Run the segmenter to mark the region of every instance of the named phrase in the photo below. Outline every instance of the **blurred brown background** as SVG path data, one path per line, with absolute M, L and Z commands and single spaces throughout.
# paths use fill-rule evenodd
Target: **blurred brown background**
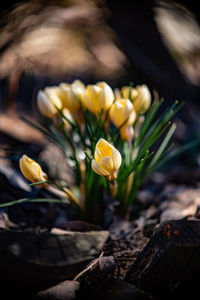
M 160 95 L 172 102 L 176 99 L 198 103 L 200 80 L 200 45 L 199 12 L 196 4 L 189 4 L 185 1 L 132 1 L 98 0 L 94 1 L 78 0 L 71 0 L 43 1 L 33 0 L 24 2 L 20 1 L 5 2 L 1 7 L 0 48 L 1 109 L 14 109 L 27 111 L 35 110 L 35 96 L 38 90 L 46 85 L 56 84 L 61 81 L 71 81 L 76 78 L 80 78 L 85 83 L 94 82 L 100 80 L 106 80 L 113 87 L 128 83 L 131 81 L 135 84 L 146 83 L 150 88 L 158 90 Z
M 31 1 L 13 1 L 4 3 L 1 7 L 0 33 L 0 109 L 4 114 L 0 114 L 0 130 L 11 130 L 12 124 L 17 128 L 15 121 L 5 118 L 5 111 L 14 117 L 18 115 L 27 114 L 34 115 L 35 118 L 41 118 L 36 105 L 36 97 L 38 90 L 46 86 L 58 84 L 62 81 L 71 82 L 75 79 L 79 78 L 86 84 L 98 81 L 106 81 L 114 88 L 131 82 L 135 85 L 146 83 L 152 92 L 156 90 L 160 97 L 164 97 L 166 106 L 177 100 L 187 103 L 180 113 L 180 117 L 177 121 L 178 129 L 175 133 L 181 142 L 199 137 L 200 119 L 200 107 L 199 103 L 200 87 L 200 17 L 198 5 L 188 1 L 127 1 L 105 0 L 53 0 L 45 1 L 33 0 Z M 19 122 L 19 132 L 22 132 L 22 126 Z

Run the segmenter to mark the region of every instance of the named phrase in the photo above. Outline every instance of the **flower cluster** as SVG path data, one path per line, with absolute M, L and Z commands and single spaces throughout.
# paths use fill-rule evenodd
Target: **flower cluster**
M 110 86 L 105 82 L 99 82 L 93 85 L 90 84 L 86 86 L 79 80 L 75 80 L 72 84 L 62 83 L 59 86 L 47 87 L 43 90 L 40 90 L 37 97 L 37 102 L 39 110 L 45 117 L 54 118 L 59 115 L 58 109 L 62 109 L 67 118 L 72 118 L 79 124 L 84 123 L 82 110 L 85 109 L 93 113 L 98 119 L 101 114 L 106 126 L 110 120 L 116 127 L 120 128 L 121 138 L 125 140 L 130 140 L 134 135 L 132 126 L 138 116 L 145 113 L 149 108 L 151 101 L 151 95 L 147 85 L 141 85 L 131 89 L 127 86 L 122 87 L 120 95 L 116 95 Z M 130 100 L 129 97 L 129 92 L 130 94 Z
M 24 176 L 34 184 L 46 188 L 52 183 L 66 194 L 67 198 L 80 212 L 82 217 L 88 218 L 91 207 L 97 207 L 93 204 L 101 203 L 103 195 L 109 194 L 117 200 L 122 210 L 127 210 L 132 204 L 137 192 L 147 175 L 161 165 L 162 159 L 167 157 L 169 146 L 169 142 L 175 130 L 175 124 L 170 125 L 169 119 L 173 116 L 177 109 L 176 102 L 155 120 L 156 115 L 163 101 L 158 99 L 152 102 L 152 94 L 146 85 L 130 86 L 124 86 L 120 89 L 113 90 L 105 81 L 85 86 L 79 79 L 71 83 L 61 83 L 57 86 L 47 87 L 39 91 L 37 97 L 38 109 L 46 121 L 46 125 L 36 125 L 32 121 L 32 125 L 37 127 L 50 138 L 52 142 L 58 145 L 66 156 L 70 166 L 74 169 L 76 178 L 76 197 L 73 192 L 73 187 L 50 181 L 39 165 L 25 154 L 20 160 L 20 169 Z M 157 151 L 152 152 L 151 147 L 163 137 Z

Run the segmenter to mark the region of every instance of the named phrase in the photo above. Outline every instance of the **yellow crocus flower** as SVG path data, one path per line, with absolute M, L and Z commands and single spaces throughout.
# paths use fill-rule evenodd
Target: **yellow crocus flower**
M 128 99 L 132 101 L 137 95 L 138 94 L 136 89 L 132 87 L 127 86 L 123 86 L 121 89 L 121 91 L 122 97 Z
M 112 104 L 114 100 L 114 94 L 110 86 L 105 82 L 98 82 L 97 84 L 93 85 L 89 85 L 86 87 L 85 94 L 83 98 L 83 105 L 90 111 L 98 116 L 102 109 L 103 109 L 104 114 L 107 111 Z
M 42 181 L 47 181 L 48 179 L 48 177 L 46 173 L 44 172 L 43 171 L 40 165 L 32 159 L 26 155 L 25 154 L 20 158 L 19 165 L 20 169 L 25 178 L 26 178 L 32 182 L 33 183 L 39 182 Z M 45 183 L 43 184 L 38 185 L 38 187 L 43 188 L 41 187 L 45 187 L 48 185 Z
M 136 118 L 136 113 L 133 105 L 129 99 L 117 99 L 112 105 L 109 114 L 110 119 L 115 126 L 118 127 L 122 126 L 120 130 L 121 138 L 125 140 L 129 140 L 133 135 L 133 130 L 132 126 Z M 124 123 L 123 127 L 122 125 Z
M 147 86 L 143 84 L 143 85 L 136 86 L 137 96 L 134 97 L 132 101 L 135 109 L 138 115 L 139 114 L 143 114 L 148 110 L 151 103 L 151 95 L 149 90 Z
M 50 87 L 47 87 L 43 90 L 39 90 L 37 97 L 37 103 L 40 113 L 46 117 L 51 118 L 58 114 L 57 106 L 60 110 L 62 108 L 61 93 L 60 89 L 58 87 L 54 86 Z
M 63 106 L 70 110 L 71 113 L 74 114 L 80 109 L 80 102 L 82 102 L 82 100 L 85 90 L 85 85 L 79 80 L 75 80 L 72 84 L 66 83 L 62 83 L 58 86 L 61 88 L 62 92 L 62 98 Z
M 139 85 L 134 88 L 131 88 L 131 97 L 130 97 L 135 109 L 136 113 L 139 114 L 143 114 L 148 110 L 151 103 L 151 94 L 148 88 L 144 83 L 143 85 Z M 122 86 L 121 92 L 123 96 L 124 97 L 129 98 L 130 87 L 126 86 L 124 86 L 123 88 Z
M 95 151 L 94 158 L 92 161 L 92 167 L 93 171 L 99 175 L 105 176 L 107 179 L 111 181 L 117 178 L 118 170 L 121 164 L 122 159 L 120 153 L 115 147 L 105 140 L 105 139 L 101 138 L 96 145 Z

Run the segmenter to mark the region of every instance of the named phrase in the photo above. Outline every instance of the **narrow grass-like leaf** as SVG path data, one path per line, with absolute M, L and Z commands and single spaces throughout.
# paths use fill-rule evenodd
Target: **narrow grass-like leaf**
M 66 117 L 66 115 L 64 115 L 63 111 L 56 106 L 55 106 L 62 118 L 63 118 L 73 127 L 71 128 L 76 128 L 76 125 L 73 121 Z
M 28 186 L 33 186 L 43 184 L 47 184 L 45 183 L 50 184 L 52 184 L 54 182 L 47 180 L 45 181 L 40 181 L 28 184 L 30 185 Z
M 156 132 L 159 132 L 162 127 L 170 120 L 170 118 L 174 116 L 175 112 L 175 111 L 172 106 L 172 108 L 166 110 L 159 118 L 155 123 L 153 123 L 144 137 L 142 141 L 142 143 L 145 143 L 146 140 L 154 134 L 155 136 Z M 175 103 L 173 106 L 176 105 Z
M 120 131 L 121 128 L 127 123 L 128 119 L 128 118 L 118 127 L 116 127 L 112 135 L 112 139 L 115 140 L 118 135 L 119 135 Z
M 0 208 L 19 204 L 26 202 L 37 203 L 39 202 L 40 203 L 57 203 L 61 204 L 65 203 L 63 201 L 59 199 L 49 198 L 24 198 L 16 200 L 3 203 L 0 203 Z
M 143 157 L 145 154 L 147 149 L 151 149 L 150 148 L 160 137 L 166 130 L 169 127 L 170 123 L 167 123 L 160 131 L 160 132 L 155 131 L 153 135 L 144 143 L 140 149 L 139 148 L 138 154 L 135 160 L 124 172 L 121 177 L 120 180 L 124 181 L 129 176 L 131 172 L 135 170 L 136 167 L 139 162 Z
M 56 183 L 57 182 L 51 181 L 43 181 L 39 182 L 31 183 L 30 186 L 38 185 L 40 184 L 47 183 L 51 185 L 53 185 L 59 189 L 59 190 L 63 192 L 69 197 L 70 201 L 74 204 L 75 208 L 77 208 L 80 213 L 80 207 L 78 203 L 77 203 L 66 189 L 66 188 L 61 185 Z
M 145 171 L 143 178 L 144 176 L 144 178 L 149 175 L 148 174 L 152 172 L 155 165 L 159 159 L 166 148 L 170 140 L 176 129 L 176 124 L 172 124 L 172 125 L 169 130 L 167 134 L 162 142 L 160 146 L 153 157 L 150 163 Z
M 132 204 L 134 200 L 138 190 L 141 184 L 140 176 L 143 169 L 145 163 L 149 156 L 149 150 L 147 150 L 144 157 L 137 166 L 137 167 L 133 176 L 133 180 L 130 192 L 128 196 L 127 207 L 131 205 Z
M 140 133 L 138 137 L 135 141 L 134 144 L 134 148 L 136 148 L 139 144 L 143 138 L 144 136 L 144 135 L 151 124 L 151 123 L 157 112 L 162 104 L 164 100 L 162 99 L 157 103 L 153 103 L 150 108 L 148 112 L 145 117 L 145 120 L 140 130 Z
M 181 146 L 180 146 L 176 149 L 173 150 L 166 154 L 163 158 L 159 159 L 154 167 L 154 170 L 157 169 L 161 168 L 164 165 L 170 160 L 179 155 L 182 153 L 186 152 L 186 151 L 190 150 L 196 146 L 200 144 L 200 139 L 195 139 L 194 141 L 186 143 L 185 145 Z

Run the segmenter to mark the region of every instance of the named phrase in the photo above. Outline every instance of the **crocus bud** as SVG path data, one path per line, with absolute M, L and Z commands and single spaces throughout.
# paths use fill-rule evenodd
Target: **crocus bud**
M 134 88 L 133 88 L 126 86 L 122 87 L 121 92 L 124 98 L 130 98 L 134 106 L 135 110 L 137 114 L 144 114 L 149 108 L 151 101 L 151 96 L 150 92 L 148 88 L 144 83 L 143 85 L 139 85 Z
M 47 87 L 43 90 L 41 90 L 38 92 L 37 99 L 37 104 L 40 111 L 45 117 L 52 118 L 59 113 L 58 112 L 57 107 L 60 109 L 62 108 L 61 93 L 60 89 L 57 87 Z
M 62 83 L 58 86 L 61 88 L 62 92 L 62 98 L 63 106 L 70 110 L 71 113 L 74 114 L 80 109 L 80 102 L 82 102 L 82 100 L 85 90 L 85 86 L 80 80 L 76 80 L 71 84 L 66 83 Z
M 120 152 L 113 146 L 108 142 L 105 139 L 101 138 L 96 145 L 95 151 L 94 158 L 92 161 L 92 168 L 94 172 L 100 175 L 104 176 L 109 180 L 111 181 L 117 178 L 118 170 L 121 164 L 122 159 L 121 156 Z
M 137 95 L 132 99 L 133 104 L 137 114 L 143 114 L 148 110 L 151 103 L 151 95 L 149 90 L 147 86 L 143 84 L 144 85 L 140 85 L 136 86 L 135 90 L 137 91 Z
M 121 93 L 123 98 L 129 99 L 131 101 L 136 97 L 138 93 L 137 92 L 135 88 L 127 86 L 123 86 L 121 89 Z
M 42 181 L 47 181 L 48 179 L 48 177 L 46 173 L 44 173 L 40 165 L 32 159 L 27 156 L 28 155 L 24 155 L 20 158 L 19 165 L 20 169 L 25 178 L 26 178 L 32 182 L 33 183 L 39 182 Z M 43 188 L 41 187 L 45 187 L 48 185 L 45 183 L 43 184 L 38 185 L 38 187 Z
M 100 82 L 94 85 L 88 85 L 86 88 L 85 95 L 83 98 L 83 104 L 86 108 L 92 112 L 97 115 L 103 110 L 104 114 L 107 111 L 112 104 L 114 100 L 114 94 L 110 86 L 105 82 Z
M 133 105 L 129 99 L 117 99 L 112 105 L 109 114 L 110 119 L 112 122 L 116 127 L 120 127 L 121 126 L 120 130 L 121 136 L 122 139 L 129 140 L 133 135 L 133 128 L 131 129 L 132 126 L 136 118 L 136 113 Z

